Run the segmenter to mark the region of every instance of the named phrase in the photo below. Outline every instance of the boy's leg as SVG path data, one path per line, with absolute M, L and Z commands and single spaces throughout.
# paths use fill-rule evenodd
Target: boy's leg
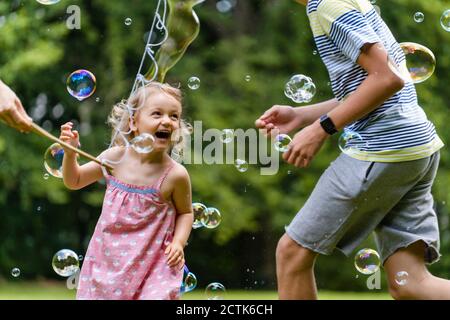
M 446 300 L 450 299 L 450 281 L 436 277 L 429 273 L 425 265 L 424 254 L 426 245 L 422 241 L 418 241 L 407 247 L 397 251 L 387 259 L 384 266 L 387 273 L 389 285 L 389 290 L 394 299 L 434 299 L 432 300 L 442 299 Z M 398 272 L 407 271 L 407 277 L 403 276 L 404 282 L 398 281 Z
M 305 204 L 286 228 L 286 235 L 282 237 L 277 249 L 277 275 L 279 283 L 279 294 L 281 299 L 316 299 L 316 291 L 313 272 L 314 261 L 318 253 L 327 255 L 337 248 L 349 256 L 358 245 L 377 227 L 380 238 L 378 242 L 382 257 L 389 257 L 397 250 L 421 239 L 427 239 L 429 245 L 435 247 L 435 256 L 439 255 L 436 242 L 438 238 L 436 214 L 429 210 L 432 202 L 431 194 L 427 195 L 427 201 L 422 201 L 429 190 L 437 168 L 438 156 L 400 163 L 380 163 L 356 160 L 342 153 L 323 173 Z M 410 189 L 417 186 L 413 193 Z M 424 179 L 423 184 L 417 184 Z M 400 200 L 404 200 L 399 206 Z
M 310 250 L 299 245 L 286 234 L 284 234 L 278 243 L 276 251 L 276 261 L 279 299 L 286 300 L 296 300 L 305 299 L 310 300 L 317 299 L 317 292 L 314 275 L 314 263 L 317 255 L 318 254 Z
M 278 290 L 280 299 L 316 299 L 317 296 L 313 270 L 315 260 L 318 254 L 330 255 L 336 247 L 348 255 L 369 235 L 392 207 L 392 203 L 398 201 L 402 194 L 393 194 L 382 202 L 373 200 L 379 194 L 371 195 L 371 202 L 365 188 L 372 182 L 368 179 L 375 166 L 374 162 L 356 160 L 342 153 L 325 171 L 320 178 L 308 199 L 286 229 L 286 233 L 279 241 L 276 257 L 277 263 Z M 389 171 L 386 180 L 392 180 Z M 379 170 L 383 171 L 384 166 L 380 165 Z M 376 187 L 377 191 L 384 189 Z M 390 170 L 395 172 L 397 167 Z

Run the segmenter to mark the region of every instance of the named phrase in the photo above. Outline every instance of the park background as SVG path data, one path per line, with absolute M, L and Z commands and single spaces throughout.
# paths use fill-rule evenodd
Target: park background
M 110 132 L 104 121 L 114 103 L 128 96 L 138 69 L 157 0 L 62 0 L 57 4 L 45 7 L 33 0 L 0 0 L 0 78 L 14 89 L 34 121 L 57 136 L 63 123 L 74 119 L 80 131 L 83 150 L 97 155 L 109 145 Z M 293 104 L 284 94 L 284 85 L 293 74 L 305 74 L 312 78 L 318 89 L 312 104 L 332 97 L 327 72 L 318 55 L 314 54 L 315 46 L 304 7 L 291 0 L 237 0 L 234 7 L 225 12 L 218 11 L 216 0 L 207 0 L 194 8 L 200 19 L 200 34 L 165 79 L 172 84 L 180 84 L 185 96 L 184 106 L 185 118 L 190 122 L 201 120 L 204 128 L 235 129 L 254 128 L 254 120 L 273 104 Z M 199 279 L 196 291 L 199 295 L 210 282 L 221 282 L 229 291 L 240 290 L 239 298 L 263 297 L 275 298 L 275 247 L 284 229 L 307 198 L 323 170 L 340 153 L 337 135 L 328 140 L 308 169 L 297 169 L 282 163 L 279 174 L 262 177 L 259 165 L 250 165 L 248 171 L 241 173 L 232 165 L 186 165 L 192 180 L 194 201 L 218 208 L 224 218 L 217 229 L 194 229 L 185 250 L 187 266 Z M 100 213 L 105 186 L 97 183 L 79 191 L 68 191 L 59 178 L 44 179 L 43 155 L 52 142 L 32 134 L 24 135 L 1 124 L 0 129 L 0 298 L 72 298 L 75 292 L 67 290 L 65 280 L 53 271 L 50 260 L 57 251 L 66 247 L 83 256 Z M 399 42 L 417 42 L 430 48 L 436 56 L 437 66 L 432 78 L 416 86 L 420 103 L 445 143 L 450 142 L 449 109 L 450 33 L 441 28 L 439 20 L 443 11 L 450 8 L 450 2 L 442 0 L 376 0 L 382 15 Z M 367 276 L 357 273 L 352 260 L 335 251 L 333 255 L 319 258 L 316 264 L 316 276 L 320 292 L 336 292 L 321 298 L 359 298 L 343 292 L 371 293 L 371 298 L 386 297 L 387 287 L 383 276 L 381 290 L 369 290 L 366 285 Z M 429 269 L 438 276 L 450 278 L 449 188 L 450 184 L 448 148 L 441 151 L 441 163 L 434 187 L 435 205 L 441 227 L 441 260 Z M 94 95 L 81 102 L 68 95 L 65 79 L 76 69 L 87 69 L 96 75 L 97 85 Z M 68 5 L 78 5 L 81 10 L 81 30 L 69 30 L 66 25 Z M 190 90 L 186 83 L 191 76 L 197 76 L 202 82 L 197 90 Z M 420 23 L 413 21 L 414 12 L 423 12 L 425 19 Z M 373 238 L 369 239 L 358 248 L 375 248 Z M 12 277 L 11 269 L 20 268 L 20 277 Z M 127 18 L 133 19 L 130 25 L 124 24 Z

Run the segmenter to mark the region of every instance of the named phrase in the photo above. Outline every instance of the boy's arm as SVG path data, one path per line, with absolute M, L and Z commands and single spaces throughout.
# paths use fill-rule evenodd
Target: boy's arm
M 177 213 L 176 221 L 175 225 L 174 236 L 173 242 L 178 242 L 183 247 L 184 247 L 189 237 L 190 233 L 192 229 L 193 220 L 192 197 L 190 178 L 187 170 L 180 165 L 174 181 L 175 186 L 172 197 Z
M 336 128 L 340 129 L 369 113 L 380 105 L 403 87 L 404 83 L 402 79 L 392 72 L 387 63 L 387 52 L 383 49 L 381 44 L 373 43 L 375 44 L 366 44 L 362 49 L 357 61 L 360 66 L 366 70 L 368 76 L 352 94 L 345 100 L 328 113 Z M 308 165 L 323 143 L 329 135 L 324 130 L 317 119 L 313 124 L 300 131 L 294 138 L 291 147 L 282 157 L 289 163 L 299 167 L 304 167 Z
M 276 134 L 281 133 L 287 134 L 292 131 L 299 129 L 311 124 L 321 116 L 327 113 L 333 109 L 339 104 L 338 100 L 334 98 L 326 101 L 311 105 L 298 107 L 293 107 L 285 105 L 274 105 L 269 109 L 259 118 L 255 122 L 256 127 L 264 130 L 268 134 L 272 134 L 272 129 Z
M 303 107 L 299 107 L 295 108 L 296 112 L 299 116 L 303 118 L 304 126 L 310 125 L 311 124 L 318 119 L 323 115 L 326 114 L 337 107 L 341 103 L 335 98 L 315 104 Z
M 362 49 L 357 62 L 361 67 L 365 69 L 368 74 L 367 78 L 363 81 L 356 91 L 352 94 L 339 106 L 328 113 L 328 115 L 332 120 L 338 130 L 355 121 L 361 118 L 372 111 L 377 108 L 397 92 L 402 89 L 404 85 L 404 81 L 391 70 L 388 65 L 388 56 L 382 45 L 378 43 L 366 44 Z

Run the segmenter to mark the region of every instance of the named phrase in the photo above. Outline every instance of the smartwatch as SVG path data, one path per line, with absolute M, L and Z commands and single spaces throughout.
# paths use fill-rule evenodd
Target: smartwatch
M 325 114 L 320 117 L 320 124 L 324 130 L 324 131 L 330 135 L 331 135 L 337 132 L 336 128 L 334 124 L 331 119 L 332 118 L 329 118 L 327 114 Z

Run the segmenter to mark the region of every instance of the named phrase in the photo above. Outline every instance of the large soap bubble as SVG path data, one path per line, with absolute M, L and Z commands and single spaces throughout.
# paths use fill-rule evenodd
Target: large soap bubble
M 366 248 L 359 251 L 355 256 L 354 263 L 357 270 L 363 274 L 369 275 L 374 273 L 378 271 L 380 266 L 380 257 L 378 253 L 372 249 Z
M 422 45 L 415 43 L 409 42 L 400 44 L 406 56 L 406 61 L 409 72 L 414 83 L 419 83 L 424 81 L 428 79 L 433 73 L 435 69 L 436 65 L 436 60 L 434 55 L 432 51 L 426 47 Z
M 81 101 L 91 96 L 95 92 L 96 86 L 96 79 L 94 75 L 90 71 L 86 70 L 78 70 L 70 74 L 68 78 L 66 83 L 68 92 L 75 98 Z
M 53 257 L 52 262 L 52 266 L 55 272 L 59 275 L 64 277 L 68 277 L 72 275 L 77 272 L 78 272 L 79 268 L 79 258 L 77 254 L 73 251 L 68 249 L 62 249 L 56 253 Z
M 285 85 L 285 95 L 289 98 L 296 103 L 306 103 L 311 101 L 314 96 L 316 92 L 316 87 L 311 78 L 301 74 L 297 74 L 292 77 Z
M 44 166 L 48 173 L 55 177 L 59 178 L 63 178 L 62 171 L 62 166 L 64 155 L 64 150 L 60 144 L 58 143 L 53 143 L 46 151 L 44 157 Z

